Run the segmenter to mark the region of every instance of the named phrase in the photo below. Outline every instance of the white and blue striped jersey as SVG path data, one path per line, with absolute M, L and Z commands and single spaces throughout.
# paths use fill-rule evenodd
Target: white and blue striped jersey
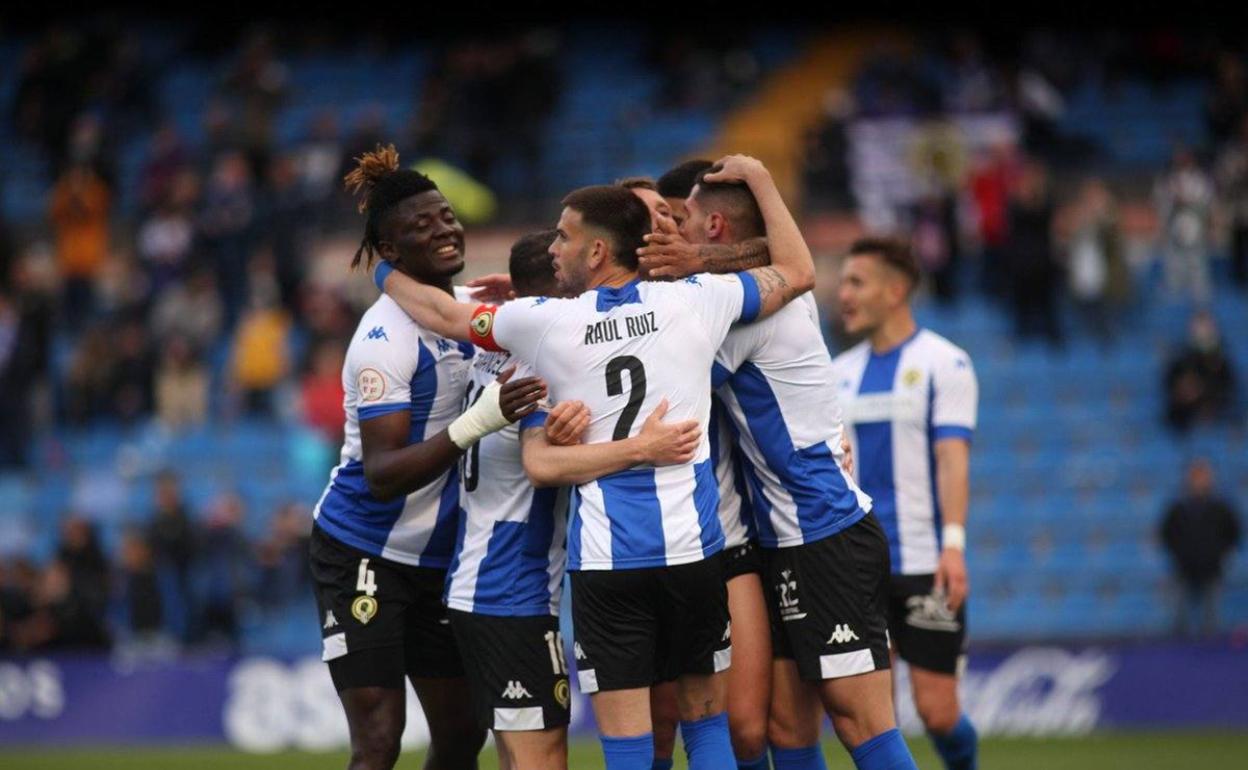
M 707 439 L 711 400 L 711 364 L 732 323 L 756 318 L 761 305 L 756 281 L 748 274 L 718 276 L 701 274 L 674 283 L 634 282 L 618 288 L 602 287 L 568 299 L 535 298 L 513 301 L 499 308 L 492 325 L 495 343 L 526 361 L 546 380 L 553 400 L 582 400 L 592 415 L 583 441 L 596 443 L 636 436 L 648 415 L 666 398 L 670 404 L 666 421 L 698 420 L 704 437 L 692 463 L 675 466 L 631 468 L 578 486 L 569 505 L 568 570 L 607 570 L 677 565 L 701 560 L 723 549 L 723 534 L 718 517 L 718 491 Z
M 862 519 L 871 508 L 871 500 L 841 468 L 841 413 L 831 384 L 832 363 L 821 333 L 812 299 L 798 299 L 765 321 L 732 329 L 716 357 L 713 381 L 735 427 L 745 461 L 743 465 L 760 544 L 766 548 L 786 548 L 820 540 L 841 531 Z
M 343 371 L 345 434 L 339 465 L 332 471 L 329 483 L 313 513 L 317 526 L 340 542 L 377 556 L 412 565 L 445 568 L 450 564 L 457 528 L 459 487 L 457 467 L 405 497 L 380 501 L 370 493 L 363 473 L 360 422 L 399 411 L 410 415 L 410 443 L 419 443 L 445 429 L 460 413 L 474 348 L 469 344 L 450 341 L 421 328 L 388 296 L 383 295 L 365 312 L 347 350 Z
M 940 553 L 942 520 L 936 485 L 934 442 L 952 436 L 970 441 L 977 419 L 978 385 L 969 355 L 939 335 L 922 328 L 899 346 L 884 353 L 875 353 L 865 341 L 834 359 L 836 390 L 845 409 L 847 427 L 854 453 L 856 475 L 861 486 L 874 499 L 874 510 L 889 538 L 894 574 L 930 574 L 936 571 Z
M 524 429 L 543 426 L 547 413 L 539 411 L 479 440 L 465 453 L 461 464 L 460 503 L 462 511 L 453 560 L 448 576 L 446 604 L 456 610 L 491 615 L 524 616 L 558 614 L 566 561 L 566 489 L 532 487 L 522 465 L 520 434 Z M 473 362 L 464 407 L 471 405 L 502 370 L 515 363 L 514 380 L 532 375 L 531 369 L 505 352 L 480 351 Z
M 709 435 L 710 447 L 719 494 L 719 516 L 725 539 L 724 549 L 737 548 L 757 538 L 752 509 L 748 500 L 743 467 L 735 429 L 721 400 L 716 395 L 712 395 L 712 412 Z

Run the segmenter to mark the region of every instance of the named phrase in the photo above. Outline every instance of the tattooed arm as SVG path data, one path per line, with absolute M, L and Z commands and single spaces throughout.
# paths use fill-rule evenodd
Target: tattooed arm
M 734 155 L 720 161 L 721 170 L 705 175 L 708 181 L 745 182 L 753 193 L 763 217 L 771 259 L 770 266 L 753 268 L 748 271 L 758 284 L 761 307 L 758 318 L 764 318 L 776 312 L 790 301 L 813 288 L 815 279 L 813 258 L 796 223 L 784 202 L 770 174 L 762 163 L 748 156 Z
M 660 225 L 661 230 L 646 236 L 647 245 L 638 251 L 640 265 L 649 278 L 681 278 L 697 273 L 733 273 L 771 264 L 767 238 L 762 237 L 753 238 L 732 244 L 690 244 L 674 228 L 666 229 Z

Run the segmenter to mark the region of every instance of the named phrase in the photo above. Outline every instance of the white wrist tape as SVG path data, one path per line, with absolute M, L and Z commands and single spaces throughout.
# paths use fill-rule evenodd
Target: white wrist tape
M 961 551 L 965 551 L 966 541 L 966 533 L 963 525 L 955 523 L 944 524 L 942 531 L 943 548 L 952 548 Z
M 503 415 L 500 404 L 501 386 L 496 382 L 492 382 L 484 389 L 479 398 L 471 407 L 449 425 L 447 429 L 448 435 L 452 442 L 462 450 L 466 450 L 483 437 L 506 426 L 510 423 Z

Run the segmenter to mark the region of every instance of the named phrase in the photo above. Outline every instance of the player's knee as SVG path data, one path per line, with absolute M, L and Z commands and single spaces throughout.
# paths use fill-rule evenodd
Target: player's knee
M 816 722 L 813 731 L 808 725 L 800 724 L 800 720 L 779 718 L 773 713 L 772 718 L 768 721 L 766 735 L 766 739 L 769 744 L 783 748 L 800 748 L 811 745 L 818 740 L 818 726 Z
M 431 724 L 429 754 L 426 767 L 450 770 L 470 769 L 476 767 L 476 759 L 485 741 L 485 731 L 478 726 L 469 715 L 462 719 L 444 721 L 435 728 Z
M 915 700 L 916 710 L 927 731 L 941 735 L 949 734 L 955 727 L 959 719 L 959 710 L 956 699 L 947 697 L 943 694 L 935 694 L 915 693 Z
M 731 740 L 734 752 L 737 757 L 751 759 L 762 754 L 767 748 L 769 731 L 767 719 L 752 715 L 748 718 L 740 718 L 734 719 L 730 713 L 730 726 Z
M 400 744 L 403 727 L 402 722 L 396 725 L 393 720 L 383 716 L 374 720 L 356 735 L 352 741 L 350 770 L 391 770 L 397 762 L 400 752 Z

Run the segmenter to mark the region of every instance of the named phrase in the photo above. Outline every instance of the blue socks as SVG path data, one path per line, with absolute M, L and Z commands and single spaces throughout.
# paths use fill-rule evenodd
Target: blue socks
M 770 770 L 767 753 L 765 749 L 760 756 L 752 760 L 747 760 L 737 759 L 737 770 Z
M 656 758 L 652 761 L 651 770 L 672 770 L 675 761 L 671 758 L 662 759 Z
M 793 749 L 772 746 L 771 753 L 774 764 L 775 770 L 827 770 L 820 744 L 806 747 Z
M 621 738 L 600 736 L 607 770 L 651 770 L 654 753 L 653 733 L 647 733 L 641 736 Z
M 917 770 L 917 767 L 898 729 L 894 728 L 878 735 L 861 744 L 850 752 L 852 758 L 858 770 Z
M 977 734 L 974 727 L 964 713 L 954 728 L 948 735 L 929 734 L 933 744 L 943 760 L 947 770 L 977 770 Z
M 731 744 L 727 713 L 720 714 L 695 721 L 680 721 L 680 727 L 689 761 L 689 770 L 723 770 L 737 766 Z

